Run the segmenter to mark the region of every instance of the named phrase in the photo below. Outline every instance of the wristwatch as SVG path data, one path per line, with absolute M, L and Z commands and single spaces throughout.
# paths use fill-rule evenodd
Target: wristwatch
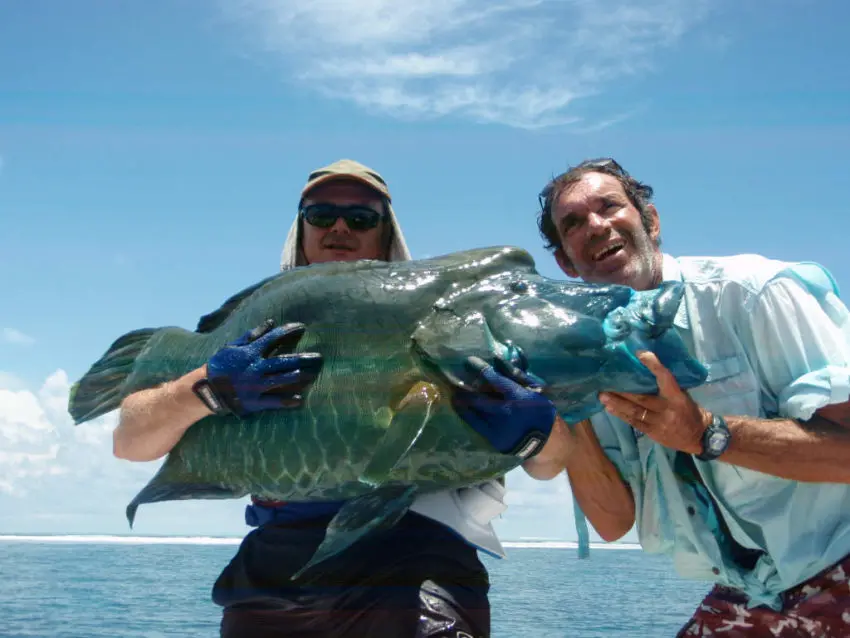
M 705 461 L 711 461 L 716 459 L 724 453 L 728 447 L 731 441 L 731 433 L 724 418 L 714 413 L 710 423 L 704 432 L 702 438 L 702 452 L 696 456 L 697 459 Z

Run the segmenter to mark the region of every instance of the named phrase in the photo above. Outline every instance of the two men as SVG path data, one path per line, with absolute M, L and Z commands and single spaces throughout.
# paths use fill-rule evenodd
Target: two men
M 246 523 L 257 528 L 249 534 L 213 586 L 213 600 L 224 608 L 221 626 L 222 637 L 307 636 L 366 636 L 484 638 L 490 635 L 489 580 L 475 550 L 502 552 L 490 521 L 505 509 L 502 483 L 495 481 L 476 487 L 421 497 L 394 528 L 359 542 L 356 547 L 327 561 L 323 580 L 299 587 L 289 581 L 324 538 L 326 527 L 343 503 L 284 503 L 253 500 L 246 510 Z M 116 456 L 135 461 L 153 460 L 167 454 L 187 429 L 220 408 L 244 414 L 266 409 L 298 409 L 323 361 L 317 353 L 287 354 L 264 357 L 277 344 L 297 342 L 305 326 L 295 324 L 284 326 L 261 326 L 214 354 L 206 365 L 173 382 L 129 396 L 122 402 L 120 422 L 113 435 Z M 411 258 L 393 210 L 389 189 L 380 174 L 357 162 L 341 160 L 311 173 L 302 192 L 297 214 L 283 248 L 281 269 L 332 261 L 367 259 L 397 261 Z M 502 401 L 487 395 L 457 394 L 454 398 L 459 414 L 505 453 L 531 430 L 548 432 L 553 425 L 555 408 L 544 397 L 488 367 L 481 372 L 481 379 Z M 523 467 L 537 478 L 552 478 L 561 468 L 557 461 L 563 454 L 558 433 Z
M 687 292 L 675 325 L 710 372 L 707 383 L 685 394 L 651 354 L 642 359 L 658 378 L 658 395 L 602 395 L 606 411 L 568 429 L 545 399 L 489 369 L 481 373 L 514 409 L 492 409 L 492 402 L 465 395 L 457 407 L 485 434 L 553 427 L 544 450 L 523 465 L 535 478 L 550 478 L 566 467 L 576 500 L 603 539 L 617 540 L 636 523 L 643 548 L 671 555 L 681 575 L 717 583 L 680 636 L 850 636 L 850 320 L 827 272 L 815 265 L 782 263 L 755 256 L 675 259 L 659 250 L 660 223 L 650 187 L 635 180 L 613 160 L 585 162 L 553 180 L 542 193 L 539 227 L 565 274 L 593 283 L 620 283 L 643 291 L 670 279 L 684 281 Z M 316 547 L 339 504 L 253 502 L 246 511 L 246 521 L 255 526 L 213 587 L 213 599 L 224 608 L 221 635 L 282 636 L 302 635 L 489 636 L 488 578 L 475 550 L 500 551 L 489 520 L 504 509 L 499 482 L 421 499 L 399 525 L 332 560 L 329 579 L 309 587 L 293 587 L 287 578 Z M 322 362 L 316 354 L 280 355 L 261 389 L 253 376 L 266 345 L 296 336 L 303 326 L 259 329 L 211 358 L 210 363 L 181 379 L 126 398 L 115 434 L 115 455 L 132 460 L 151 460 L 165 455 L 188 428 L 212 412 L 193 388 L 210 387 L 226 404 L 244 411 L 297 408 Z M 355 162 L 341 161 L 310 175 L 283 252 L 281 268 L 364 258 L 398 260 L 410 257 L 393 212 L 388 188 L 378 174 Z
M 641 355 L 642 362 L 657 376 L 658 395 L 602 394 L 605 411 L 573 427 L 563 460 L 577 501 L 599 534 L 610 542 L 623 536 L 635 522 L 643 549 L 670 554 L 681 576 L 716 584 L 678 636 L 772 637 L 801 636 L 850 636 L 850 317 L 827 271 L 812 263 L 784 263 L 753 255 L 713 258 L 675 258 L 661 251 L 659 213 L 651 202 L 652 188 L 634 179 L 613 159 L 586 161 L 552 180 L 540 194 L 539 231 L 564 273 L 590 283 L 621 284 L 645 291 L 669 279 L 685 282 L 686 292 L 675 325 L 710 374 L 705 385 L 685 393 L 651 353 Z

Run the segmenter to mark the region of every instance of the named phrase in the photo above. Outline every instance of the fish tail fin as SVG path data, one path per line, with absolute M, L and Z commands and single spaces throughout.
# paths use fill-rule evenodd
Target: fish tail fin
M 132 372 L 137 357 L 158 329 L 148 328 L 130 332 L 117 339 L 100 359 L 94 363 L 82 378 L 72 386 L 69 397 L 68 410 L 76 425 L 107 413 L 119 407 L 121 401 L 124 397 L 123 388 L 125 382 Z
M 662 364 L 670 370 L 682 388 L 686 389 L 701 384 L 708 375 L 703 365 L 695 359 L 680 335 L 675 329 L 675 320 L 684 298 L 685 286 L 680 282 L 668 281 L 651 290 L 634 292 L 627 304 L 611 311 L 603 322 L 603 329 L 608 340 L 611 357 L 608 367 L 612 370 L 629 370 L 635 387 L 627 390 L 633 392 L 651 392 L 657 389 L 654 375 L 637 359 L 636 354 L 640 349 L 653 352 Z
M 622 341 L 631 337 L 646 340 L 657 338 L 674 326 L 675 319 L 684 296 L 684 286 L 679 282 L 668 281 L 653 289 L 644 291 L 633 291 L 626 303 L 611 310 L 603 320 L 603 329 L 607 338 L 612 341 Z
M 680 282 L 667 281 L 650 290 L 635 292 L 625 308 L 632 316 L 636 327 L 640 326 L 640 330 L 647 338 L 657 338 L 673 327 L 676 315 L 682 302 L 684 294 L 684 285 Z
M 673 331 L 668 331 L 655 341 L 652 350 L 661 364 L 671 372 L 681 388 L 687 390 L 698 386 L 704 383 L 708 376 L 707 368 L 699 361 L 692 357 L 687 347 L 679 335 Z
M 657 290 L 657 296 L 653 299 L 652 306 L 654 321 L 654 331 L 650 334 L 656 339 L 652 349 L 662 365 L 669 369 L 682 389 L 688 389 L 702 384 L 707 379 L 707 370 L 704 365 L 694 358 L 679 334 L 674 329 L 674 321 L 684 298 L 685 286 L 679 282 L 664 282 Z
M 679 282 L 666 281 L 662 283 L 657 290 L 657 294 L 652 301 L 652 321 L 653 329 L 652 336 L 657 336 L 673 327 L 675 318 L 678 312 L 684 296 L 684 286 Z

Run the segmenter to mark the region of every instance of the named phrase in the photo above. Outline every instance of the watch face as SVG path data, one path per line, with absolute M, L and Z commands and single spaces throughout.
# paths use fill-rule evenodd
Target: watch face
M 723 450 L 726 443 L 727 437 L 724 432 L 715 432 L 710 435 L 708 442 L 708 448 L 714 452 L 719 452 Z

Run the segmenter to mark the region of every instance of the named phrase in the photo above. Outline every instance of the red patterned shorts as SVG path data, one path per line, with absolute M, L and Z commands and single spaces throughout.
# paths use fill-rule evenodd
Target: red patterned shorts
M 692 618 L 677 634 L 677 638 L 691 637 L 758 638 L 850 638 L 850 556 L 807 581 L 783 593 L 783 607 L 779 612 L 766 607 L 746 609 L 747 596 L 738 591 L 717 584 L 702 602 Z

